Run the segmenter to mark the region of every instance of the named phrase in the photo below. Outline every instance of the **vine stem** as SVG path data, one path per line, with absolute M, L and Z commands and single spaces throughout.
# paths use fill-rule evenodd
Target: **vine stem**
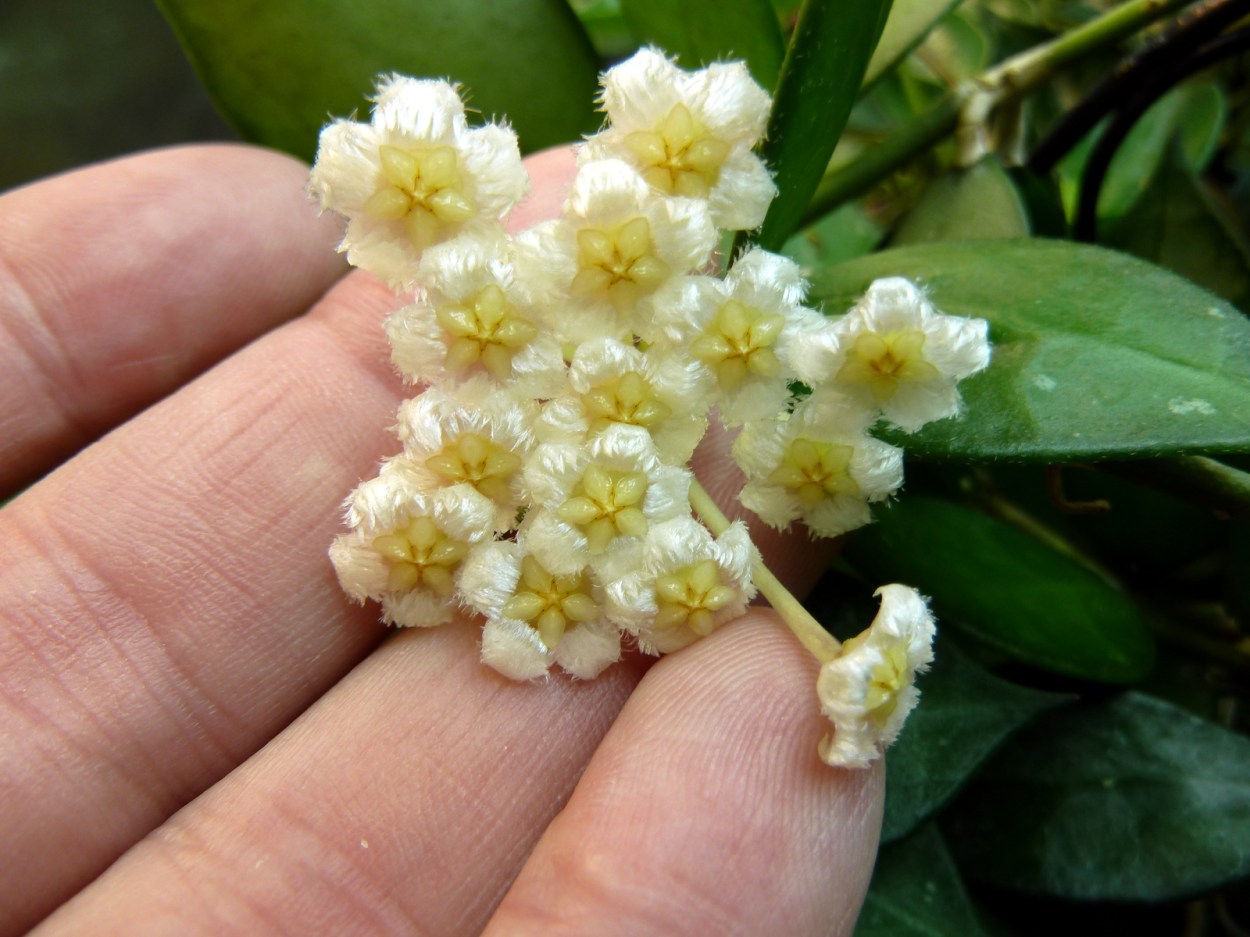
M 825 175 L 800 224 L 805 226 L 862 193 L 961 127 L 961 157 L 970 161 L 982 145 L 981 137 L 991 112 L 1005 104 L 1019 100 L 1053 78 L 1058 72 L 1092 53 L 1112 45 L 1188 4 L 1192 0 L 1130 0 L 1057 38 L 1012 57 L 960 86 L 888 139 L 869 149 L 863 157 Z
M 842 644 L 824 629 L 802 604 L 775 576 L 756 552 L 752 565 L 752 576 L 755 585 L 803 645 L 823 664 L 839 656 Z M 723 534 L 732 524 L 709 494 L 695 478 L 691 480 L 690 503 L 701 520 L 715 535 Z

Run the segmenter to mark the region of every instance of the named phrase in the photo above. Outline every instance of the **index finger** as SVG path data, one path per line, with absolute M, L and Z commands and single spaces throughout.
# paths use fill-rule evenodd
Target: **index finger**
M 0 196 L 0 495 L 28 481 L 253 338 L 308 308 L 346 269 L 332 249 L 339 232 L 332 219 L 319 220 L 303 189 L 308 168 L 294 159 L 257 148 L 223 145 L 162 150 L 81 170 Z

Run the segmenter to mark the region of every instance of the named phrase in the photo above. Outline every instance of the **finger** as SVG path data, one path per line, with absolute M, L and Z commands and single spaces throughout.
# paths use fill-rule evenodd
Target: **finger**
M 815 747 L 824 730 L 815 695 L 816 664 L 769 612 L 752 612 L 650 669 L 590 762 L 565 808 L 549 827 L 484 933 L 512 937 L 596 934 L 608 937 L 631 935 L 850 935 L 871 874 L 881 820 L 883 771 L 835 771 L 819 761 Z
M 0 510 L 0 778 L 0 822 L 9 844 L 0 857 L 0 934 L 20 930 L 99 872 L 116 855 L 264 743 L 361 658 L 382 636 L 375 612 L 354 609 L 343 599 L 324 551 L 338 528 L 339 500 L 396 444 L 385 428 L 394 418 L 399 382 L 388 372 L 379 318 L 396 300 L 363 274 L 343 281 L 312 316 L 279 328 L 94 445 Z
M 335 533 L 340 499 L 398 445 L 384 427 L 392 423 L 400 387 L 387 362 L 381 315 L 401 302 L 366 274 L 341 282 L 310 316 L 271 333 L 87 451 L 0 511 L 0 736 L 1 816 L 11 846 L 0 859 L 0 934 L 23 929 L 91 878 L 124 849 L 254 751 L 360 659 L 380 639 L 375 610 L 352 610 L 337 586 L 324 551 Z M 538 196 L 559 183 L 547 175 L 559 158 L 533 172 Z
M 294 160 L 268 151 L 236 145 L 165 150 L 105 164 L 26 187 L 0 197 L 0 494 L 24 483 L 256 336 L 306 309 L 345 269 L 331 248 L 339 234 L 331 219 L 320 221 L 303 190 L 308 168 Z
M 637 671 L 617 665 L 595 681 L 577 682 L 559 678 L 536 684 L 510 682 L 478 663 L 478 625 L 462 623 L 428 631 L 405 631 L 381 647 L 274 742 L 135 848 L 44 924 L 40 934 L 135 933 L 217 934 L 412 933 L 427 937 L 477 934 L 544 828 L 562 803 L 637 679 Z

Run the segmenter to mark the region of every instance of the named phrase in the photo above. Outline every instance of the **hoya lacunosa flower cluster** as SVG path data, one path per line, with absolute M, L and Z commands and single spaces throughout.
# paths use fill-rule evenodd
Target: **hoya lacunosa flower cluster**
M 882 416 L 907 431 L 960 409 L 956 381 L 987 364 L 985 323 L 942 316 L 916 287 L 900 278 L 875 282 L 856 309 L 835 321 L 803 306 L 806 284 L 792 260 L 760 249 L 748 250 L 721 276 L 713 275 L 718 232 L 758 227 L 776 191 L 770 174 L 756 154 L 770 102 L 739 62 L 687 74 L 654 50 L 643 50 L 602 78 L 606 129 L 583 143 L 562 216 L 509 238 L 500 221 L 529 188 L 513 132 L 503 125 L 469 128 L 457 90 L 447 83 L 391 76 L 380 81 L 371 123 L 337 122 L 325 129 L 309 187 L 325 206 L 348 218 L 341 251 L 412 300 L 386 321 L 395 366 L 424 392 L 400 406 L 400 452 L 348 497 L 346 532 L 330 548 L 341 584 L 353 599 L 377 601 L 388 624 L 429 627 L 465 611 L 483 616 L 482 660 L 515 680 L 541 677 L 553 666 L 590 679 L 619 658 L 623 640 L 653 654 L 676 651 L 742 613 L 755 593 L 751 568 L 759 559 L 741 522 L 709 529 L 692 515 L 689 458 L 713 418 L 739 433 L 733 455 L 749 479 L 741 500 L 767 523 L 782 529 L 799 519 L 817 536 L 835 536 L 871 520 L 869 504 L 888 498 L 902 483 L 902 452 L 867 433 Z M 915 697 L 909 681 L 921 658 L 894 645 L 932 635 L 929 628 L 871 639 L 838 670 L 821 673 L 821 703 L 836 723 L 835 741 L 823 749 L 833 763 L 865 763 L 900 721 Z

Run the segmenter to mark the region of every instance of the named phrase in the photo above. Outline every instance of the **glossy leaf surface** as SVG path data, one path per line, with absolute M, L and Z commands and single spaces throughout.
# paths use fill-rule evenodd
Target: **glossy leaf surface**
M 561 0 L 384 0 L 366 3 L 342 3 L 332 0 L 269 0 L 261 4 L 236 0 L 158 0 L 219 108 L 246 138 L 312 160 L 319 131 L 330 117 L 368 112 L 366 102 L 380 73 L 397 72 L 418 77 L 446 77 L 465 86 L 469 106 L 485 117 L 506 116 L 517 131 L 525 151 L 574 140 L 599 124 L 593 108 L 598 66 L 594 50 L 572 10 Z
M 1088 680 L 1129 683 L 1148 674 L 1154 658 L 1152 637 L 1140 612 L 1128 597 L 1073 559 L 1001 521 L 960 505 L 932 498 L 908 496 L 877 512 L 878 522 L 857 532 L 848 544 L 848 558 L 875 582 L 905 582 L 930 597 L 939 622 L 966 632 L 1013 657 L 1037 667 Z
M 696 69 L 716 61 L 745 60 L 755 80 L 770 92 L 774 87 L 785 52 L 785 46 L 776 12 L 767 0 L 683 0 L 679 4 L 666 0 L 622 0 L 621 6 L 626 19 L 638 40 L 656 45 L 677 59 L 682 68 Z
M 1006 744 L 954 805 L 944 824 L 965 873 L 995 884 L 1075 899 L 1164 900 L 1198 893 L 1250 872 L 1250 740 L 1156 698 L 1130 692 L 1106 702 L 1065 708 L 1041 720 Z
M 970 243 L 946 242 L 890 250 L 836 266 L 814 276 L 812 295 L 830 314 L 842 313 L 878 277 L 901 275 L 922 283 L 939 309 L 950 314 L 987 318 L 994 347 L 990 369 L 960 384 L 967 410 L 962 418 L 936 421 L 912 436 L 893 436 L 913 456 L 966 460 L 1002 459 L 1049 462 L 1145 457 L 1170 454 L 1243 452 L 1250 448 L 1250 323 L 1234 307 L 1178 276 L 1124 254 L 1079 244 L 1032 239 Z

